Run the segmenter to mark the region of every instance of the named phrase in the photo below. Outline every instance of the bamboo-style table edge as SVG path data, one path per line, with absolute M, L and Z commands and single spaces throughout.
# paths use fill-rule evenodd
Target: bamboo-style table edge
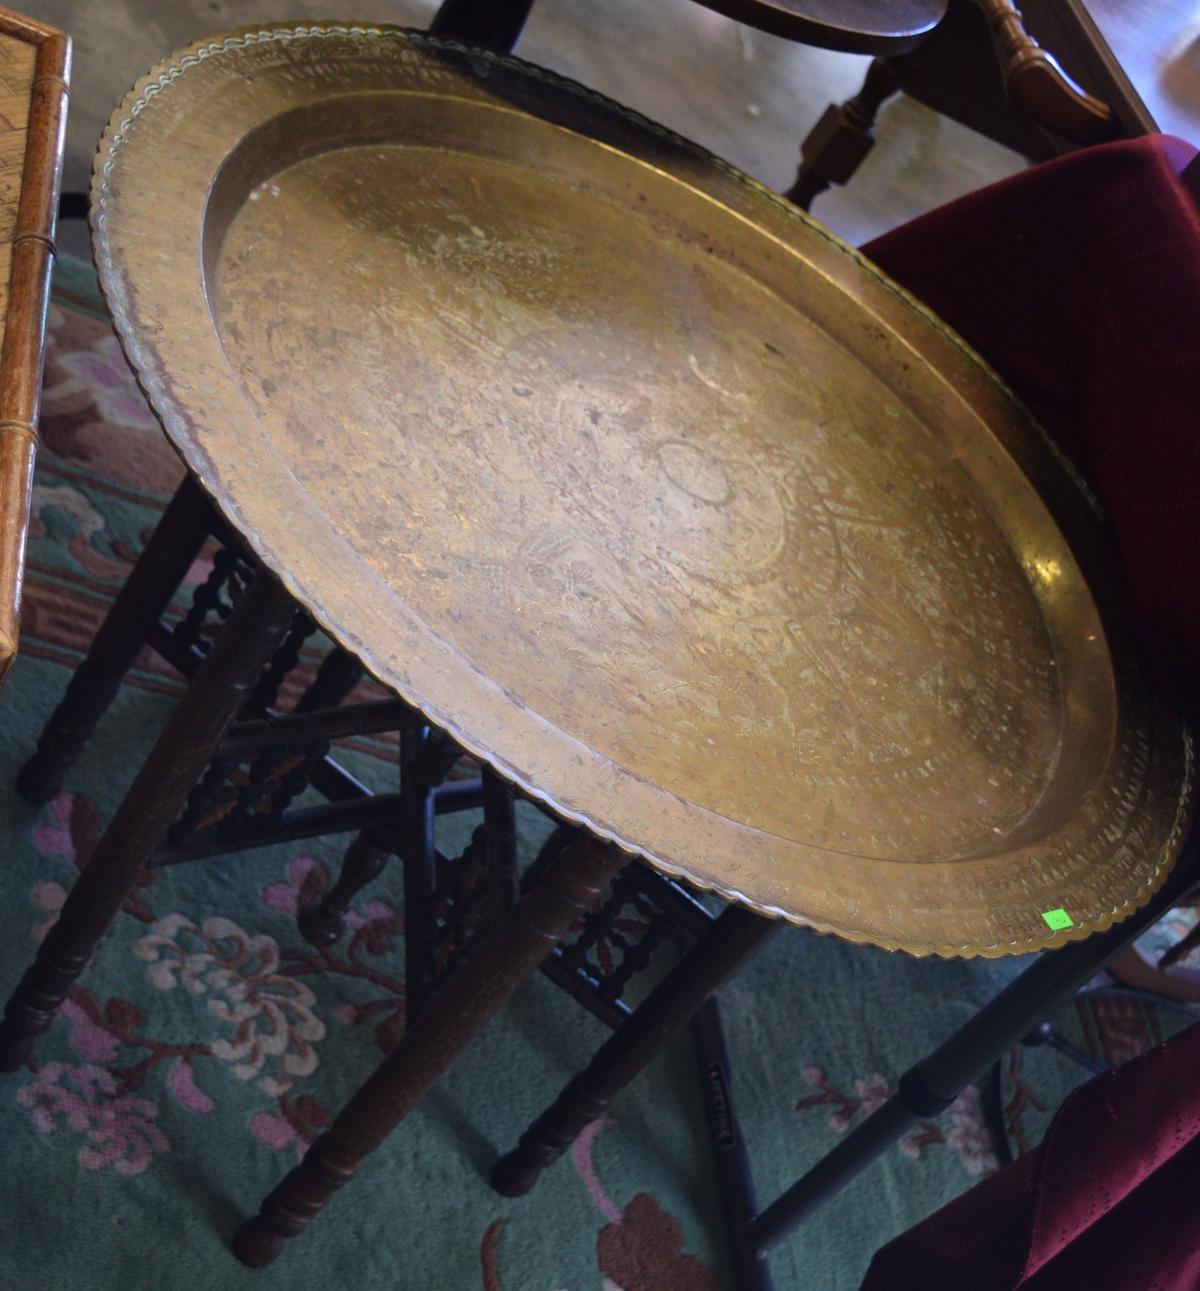
M 12 241 L 12 255 L 0 365 L 0 684 L 4 680 L 17 653 L 25 545 L 30 513 L 46 323 L 55 248 L 54 242 L 69 88 L 71 42 L 66 33 L 0 8 L 0 35 L 36 46 L 18 210 Z

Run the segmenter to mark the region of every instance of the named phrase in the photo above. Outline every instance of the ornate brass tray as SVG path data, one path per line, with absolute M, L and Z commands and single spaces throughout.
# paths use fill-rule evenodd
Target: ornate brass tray
M 338 640 L 460 742 L 560 813 L 698 884 L 818 929 L 915 953 L 995 955 L 1033 949 L 1103 928 L 1147 900 L 1174 858 L 1185 821 L 1191 750 L 1180 724 L 1146 696 L 1106 609 L 1093 506 L 1012 397 L 961 340 L 820 225 L 693 145 L 579 87 L 515 60 L 388 28 L 324 25 L 246 30 L 183 50 L 137 85 L 112 120 L 96 161 L 93 222 L 100 273 L 127 353 L 172 442 L 256 552 Z

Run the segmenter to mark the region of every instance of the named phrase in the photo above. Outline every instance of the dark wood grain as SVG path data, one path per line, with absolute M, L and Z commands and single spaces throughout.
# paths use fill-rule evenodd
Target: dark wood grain
M 918 44 L 941 20 L 946 10 L 948 0 L 698 0 L 706 7 L 752 27 L 783 38 L 837 51 L 876 55 L 900 53 Z
M 315 902 L 303 908 L 298 915 L 298 927 L 305 939 L 314 946 L 328 946 L 338 941 L 346 930 L 346 918 L 353 900 L 362 889 L 382 874 L 392 854 L 391 835 L 389 831 L 366 830 L 359 834 L 347 848 L 338 878 L 332 887 Z
M 922 40 L 944 16 L 949 0 L 697 0 L 701 4 L 736 21 L 783 38 L 837 51 L 874 54 L 895 54 L 911 48 Z M 520 35 L 534 0 L 444 0 L 429 27 L 435 33 L 510 50 Z
M 513 1198 L 530 1191 L 544 1169 L 562 1156 L 586 1126 L 601 1116 L 615 1095 L 633 1080 L 741 964 L 779 927 L 740 906 L 730 906 L 700 940 L 595 1054 L 589 1064 L 566 1085 L 552 1106 L 525 1132 L 516 1148 L 497 1162 L 490 1179 L 495 1190 Z
M 209 533 L 211 509 L 198 485 L 188 476 L 177 491 L 95 637 L 86 656 L 73 675 L 63 699 L 43 730 L 36 750 L 18 775 L 17 786 L 23 798 L 34 803 L 47 803 L 60 792 L 67 771 L 79 757 L 99 722 L 119 691 L 123 678 L 137 657 L 153 625 L 157 624 Z
M 829 106 L 816 125 L 803 140 L 801 151 L 802 162 L 795 181 L 785 196 L 807 211 L 816 196 L 830 187 L 847 183 L 875 144 L 875 127 L 880 107 L 901 90 L 902 79 L 890 59 L 874 58 L 871 63 L 859 93 L 842 104 Z
M 220 738 L 246 702 L 247 695 L 293 619 L 294 603 L 265 573 L 256 578 L 168 721 L 147 760 L 66 899 L 59 918 L 9 1002 L 0 1029 L 0 1071 L 14 1071 L 28 1059 L 38 1036 L 50 1026 L 71 985 L 85 968 L 96 945 L 115 918 L 143 867 L 147 865 L 208 763 Z
M 1111 137 L 1116 131 L 1115 115 L 1108 105 L 1073 81 L 1056 58 L 1044 49 L 1027 30 L 1017 5 L 1011 0 L 977 0 L 988 21 L 1007 96 L 1014 108 L 1059 137 L 1077 144 L 1089 144 Z
M 592 908 L 630 857 L 617 849 L 582 836 L 547 868 L 545 875 L 466 966 L 454 976 L 350 1101 L 296 1167 L 265 1200 L 258 1215 L 244 1223 L 233 1244 L 238 1258 L 252 1267 L 267 1265 L 279 1255 L 287 1239 L 300 1235 L 338 1189 L 353 1178 L 365 1156 L 377 1149 L 528 976 L 534 972 L 575 920 Z

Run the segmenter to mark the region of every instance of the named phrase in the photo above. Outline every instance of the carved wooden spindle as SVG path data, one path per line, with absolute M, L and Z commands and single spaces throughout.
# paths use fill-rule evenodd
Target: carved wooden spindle
M 232 799 L 233 790 L 228 778 L 240 764 L 236 757 L 218 754 L 210 762 L 201 778 L 189 793 L 180 816 L 172 823 L 168 831 L 167 842 L 174 846 L 193 836 L 206 823 L 227 809 Z
M 585 1069 L 568 1082 L 556 1100 L 523 1135 L 516 1148 L 498 1161 L 491 1175 L 492 1186 L 507 1197 L 521 1196 L 532 1188 L 544 1169 L 559 1159 L 588 1125 L 602 1115 L 614 1096 L 630 1082 L 756 948 L 780 926 L 737 904 L 726 909 L 705 934 L 602 1046 Z
M 306 613 L 298 610 L 281 645 L 260 676 L 250 697 L 248 708 L 253 712 L 264 712 L 276 706 L 279 690 L 285 679 L 300 663 L 301 651 L 306 640 L 316 632 L 316 625 Z
M 324 760 L 328 751 L 328 740 L 313 743 L 299 755 L 294 749 L 283 748 L 267 756 L 260 762 L 261 784 L 277 778 L 271 797 L 269 817 L 277 819 L 289 803 L 304 790 Z M 296 714 L 302 714 L 338 706 L 351 694 L 363 676 L 363 669 L 360 663 L 340 648 L 334 648 L 324 658 L 313 680 L 296 703 Z M 281 662 L 286 664 L 271 690 L 272 704 L 284 676 L 299 660 L 287 664 L 288 642 L 285 638 L 284 646 L 274 656 L 264 673 L 266 675 L 279 668 Z M 263 694 L 263 682 L 261 677 L 249 705 L 253 710 Z M 289 632 L 289 639 L 296 633 L 299 619 L 311 623 L 305 615 L 297 615 Z
M 626 946 L 620 961 L 606 977 L 601 986 L 602 993 L 611 1000 L 621 998 L 632 979 L 647 968 L 662 943 L 672 931 L 673 925 L 668 916 L 648 908 L 635 906 L 640 911 L 644 912 L 649 920 L 649 927 L 636 941 Z
M 291 620 L 294 605 L 289 596 L 264 573 L 248 589 L 175 710 L 93 854 L 68 895 L 59 918 L 9 1002 L 0 1029 L 0 1071 L 14 1071 L 29 1059 L 37 1037 L 48 1028 L 70 987 L 86 965 L 96 945 L 121 908 L 141 869 L 150 861 L 229 724 L 241 709 L 262 668 L 276 649 Z
M 795 182 L 785 195 L 798 206 L 807 210 L 815 198 L 831 186 L 847 183 L 875 144 L 874 128 L 879 110 L 886 101 L 901 90 L 901 78 L 888 59 L 875 58 L 870 65 L 862 87 L 857 95 L 840 105 L 830 105 L 803 142 L 801 148 L 802 161 Z
M 386 867 L 391 856 L 393 830 L 365 830 L 356 837 L 346 851 L 337 881 L 318 901 L 305 907 L 299 914 L 297 922 L 302 935 L 313 946 L 329 946 L 339 940 L 346 930 L 346 918 L 353 900 L 361 890 L 376 879 Z
M 1026 31 L 1020 9 L 1010 0 L 976 0 L 988 21 L 1007 96 L 1010 102 L 1039 125 L 1075 143 L 1088 144 L 1112 137 L 1118 126 L 1115 116 L 1107 104 L 1091 95 L 1070 78 L 1055 58 Z
M 238 1258 L 252 1267 L 262 1267 L 277 1258 L 286 1240 L 300 1234 L 336 1191 L 353 1177 L 364 1157 L 380 1145 L 524 981 L 536 970 L 574 920 L 596 903 L 613 877 L 631 859 L 619 849 L 582 837 L 562 853 L 504 923 L 442 990 L 296 1167 L 265 1200 L 259 1214 L 242 1225 L 233 1244 Z
M 245 568 L 240 546 L 221 545 L 214 551 L 207 576 L 193 588 L 190 605 L 170 631 L 173 641 L 186 649 L 205 653 L 209 643 L 203 634 L 210 618 L 222 623 L 228 617 L 232 607 L 226 602 L 225 594 L 235 582 L 239 567 Z
M 347 850 L 338 882 L 320 901 L 301 910 L 296 918 L 300 932 L 314 947 L 334 944 L 345 932 L 345 916 L 356 892 L 375 878 L 386 866 L 390 852 L 382 837 L 373 831 L 362 831 Z M 297 702 L 296 712 L 306 713 L 337 706 L 350 696 L 363 677 L 364 670 L 358 660 L 336 646 L 323 659 L 315 677 Z M 299 769 L 306 783 L 315 757 L 309 757 L 302 762 Z M 289 801 L 293 787 L 298 791 L 302 785 L 289 783 L 285 787 Z
M 189 476 L 176 492 L 95 637 L 87 655 L 73 675 L 63 699 L 44 728 L 36 751 L 19 772 L 17 786 L 22 797 L 33 803 L 47 803 L 61 791 L 66 773 L 79 757 L 139 653 L 149 630 L 161 617 L 207 537 L 210 505 Z
M 481 825 L 474 830 L 463 852 L 451 862 L 438 855 L 437 878 L 432 907 L 435 923 L 429 945 L 422 984 L 425 1004 L 439 992 L 447 979 L 466 963 L 487 931 L 486 830 Z
M 315 946 L 333 945 L 345 933 L 347 913 L 355 895 L 382 873 L 395 849 L 392 831 L 365 830 L 355 838 L 345 853 L 338 881 L 319 901 L 303 909 L 298 916 L 298 927 L 305 939 Z M 336 647 L 324 659 L 314 679 L 297 704 L 298 713 L 336 706 L 349 697 L 363 676 L 363 667 L 355 658 Z

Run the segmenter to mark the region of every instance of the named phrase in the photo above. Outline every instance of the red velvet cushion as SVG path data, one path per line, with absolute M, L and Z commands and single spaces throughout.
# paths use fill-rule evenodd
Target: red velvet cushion
M 1200 718 L 1200 178 L 1194 149 L 1178 140 L 1153 136 L 1078 152 L 957 201 L 870 244 L 865 252 L 950 322 L 998 368 L 1095 485 L 1112 522 L 1128 609 L 1165 693 Z M 1200 1281 L 1200 1035 L 1198 1024 L 1150 1054 L 1081 1087 L 1064 1105 L 1042 1145 L 878 1252 L 862 1291 L 924 1291 L 931 1286 L 979 1291 L 1197 1291 Z
M 1165 694 L 1200 719 L 1200 324 L 1200 165 L 1185 173 L 1197 150 L 1175 138 L 1151 136 L 1080 151 L 969 195 L 868 244 L 863 251 L 955 327 L 998 368 L 1098 490 L 1116 533 L 1128 608 Z
M 927 1291 L 931 1286 L 975 1291 L 1195 1291 L 1200 1284 L 1200 1032 L 1198 1023 L 1149 1053 L 1080 1087 L 1064 1104 L 1041 1145 L 880 1250 L 871 1265 L 861 1291 Z

